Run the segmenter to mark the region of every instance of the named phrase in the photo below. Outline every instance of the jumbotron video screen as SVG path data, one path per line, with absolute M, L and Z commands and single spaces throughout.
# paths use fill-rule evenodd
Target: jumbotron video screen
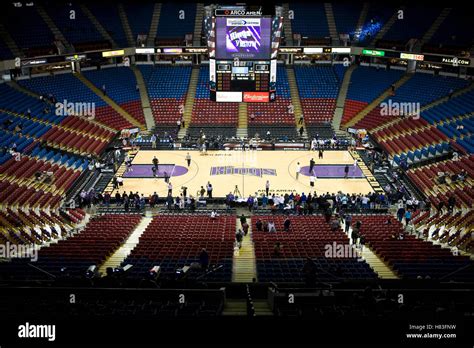
M 236 18 L 220 17 L 216 19 L 217 41 L 216 55 L 218 59 L 268 59 L 270 58 L 271 23 L 271 18 Z

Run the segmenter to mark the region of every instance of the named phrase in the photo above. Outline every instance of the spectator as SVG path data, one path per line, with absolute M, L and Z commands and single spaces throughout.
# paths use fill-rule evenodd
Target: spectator
M 207 270 L 207 269 L 209 265 L 209 255 L 206 250 L 207 249 L 203 248 L 199 256 L 199 260 L 201 267 L 203 270 Z
M 290 221 L 289 217 L 287 217 L 284 222 L 284 231 L 289 232 L 290 227 L 291 223 L 291 219 Z
M 283 248 L 280 242 L 276 242 L 274 246 L 274 248 L 273 252 L 274 256 L 279 257 L 283 256 L 282 255 L 282 248 Z
M 236 233 L 236 239 L 239 249 L 241 248 L 242 242 L 244 235 L 244 233 L 239 229 Z
M 256 223 L 256 227 L 257 231 L 261 232 L 262 230 L 263 232 L 263 224 L 261 220 L 262 219 L 258 219 Z
M 410 222 L 412 217 L 412 214 L 410 210 L 407 210 L 405 213 L 405 219 L 406 225 L 409 225 Z

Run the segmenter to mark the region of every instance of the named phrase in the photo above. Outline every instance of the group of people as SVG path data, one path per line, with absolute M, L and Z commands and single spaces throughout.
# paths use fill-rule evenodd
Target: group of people
M 274 194 L 270 195 L 262 194 L 260 198 L 256 195 L 249 195 L 246 202 L 250 212 L 261 207 L 265 209 L 268 205 L 273 213 L 281 212 L 288 214 L 294 214 L 301 215 L 312 214 L 318 211 L 323 212 L 329 208 L 332 211 L 348 210 L 355 211 L 363 211 L 371 209 L 379 209 L 389 207 L 389 202 L 385 194 L 373 192 L 365 195 L 359 194 L 347 194 L 339 191 L 335 194 L 328 193 L 319 195 L 310 192 L 309 194 L 292 192 L 281 196 Z M 229 193 L 226 197 L 226 203 L 228 207 L 232 206 L 237 202 L 236 197 L 233 193 Z
M 438 184 L 445 184 L 449 182 L 447 180 L 449 177 L 450 183 L 460 182 L 464 182 L 467 179 L 468 175 L 466 171 L 464 169 L 459 172 L 460 173 L 446 172 L 438 172 L 438 174 L 437 178 Z

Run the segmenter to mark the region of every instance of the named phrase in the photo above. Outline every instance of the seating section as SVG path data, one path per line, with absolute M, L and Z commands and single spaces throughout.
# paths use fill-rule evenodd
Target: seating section
M 179 44 L 183 44 L 186 34 L 193 34 L 194 30 L 196 10 L 196 4 L 190 3 L 175 3 L 170 2 L 166 3 L 163 3 L 161 8 L 160 19 L 157 32 L 157 37 L 159 42 L 165 44 L 165 43 L 170 44 L 175 42 Z M 183 20 L 179 17 L 184 15 Z
M 96 86 L 100 89 L 105 84 L 107 96 L 114 100 L 117 104 L 131 115 L 142 124 L 145 124 L 145 121 L 139 93 L 136 88 L 137 84 L 133 71 L 127 67 L 117 67 L 98 70 L 83 71 L 84 76 Z
M 7 45 L 1 37 L 0 40 L 0 60 L 4 60 L 11 59 L 13 58 L 13 54 L 10 50 Z
M 4 244 L 8 242 L 14 244 L 26 245 L 33 244 L 41 245 L 46 242 L 50 242 L 51 240 L 66 236 L 75 225 L 83 220 L 85 216 L 85 212 L 80 209 L 65 211 L 60 211 L 52 210 L 48 211 L 44 210 L 18 209 L 4 208 L 0 213 L 0 243 Z
M 206 318 L 216 318 L 221 316 L 224 308 L 226 294 L 225 289 L 155 289 L 139 288 L 134 284 L 126 288 L 112 288 L 106 279 L 102 280 L 94 279 L 95 289 L 78 286 L 75 291 L 76 297 L 81 299 L 79 306 L 72 306 L 68 301 L 64 301 L 64 289 L 53 287 L 47 291 L 40 291 L 33 287 L 22 287 L 21 290 L 16 289 L 8 296 L 1 296 L 0 301 L 3 315 L 13 318 L 20 313 L 28 312 L 28 316 L 32 321 L 49 320 L 100 320 L 117 320 L 118 318 L 132 320 L 178 320 L 182 319 L 191 320 Z M 82 281 L 72 281 L 76 284 L 91 284 L 87 280 Z M 186 300 L 184 304 L 180 300 L 180 296 L 184 296 Z M 100 289 L 108 286 L 107 290 Z
M 28 56 L 54 54 L 57 52 L 54 46 L 54 37 L 51 31 L 40 16 L 35 7 L 23 7 L 6 6 L 0 15 L 0 22 L 4 23 L 6 29 L 11 35 L 14 41 L 17 45 Z
M 97 95 L 93 92 L 72 74 L 67 73 L 65 74 L 59 74 L 52 76 L 34 77 L 36 78 L 18 81 L 22 86 L 31 90 L 39 94 L 46 95 L 51 94 L 56 97 L 57 101 L 62 103 L 65 99 L 69 103 L 94 103 L 95 107 L 95 119 L 100 122 L 112 128 L 117 129 L 130 128 L 132 125 L 108 105 Z
M 349 87 L 346 99 L 342 121 L 343 125 L 348 122 L 374 100 L 378 97 L 394 83 L 402 77 L 403 71 L 391 69 L 389 70 L 379 69 L 363 66 L 358 66 L 352 73 Z
M 474 241 L 472 238 L 472 226 L 474 222 L 474 211 L 469 209 L 466 213 L 462 211 L 452 212 L 444 212 L 439 210 L 435 213 L 431 214 L 430 210 L 418 215 L 413 219 L 413 222 L 424 238 L 430 238 L 433 240 L 448 246 L 467 252 L 472 252 L 474 245 Z
M 316 274 L 318 281 L 334 281 L 341 278 L 358 279 L 369 279 L 376 278 L 376 275 L 366 262 L 362 262 L 355 257 L 351 258 L 330 257 L 326 253 L 328 249 L 333 247 L 334 243 L 344 245 L 344 248 L 351 248 L 348 237 L 344 234 L 342 230 L 332 231 L 329 225 L 322 216 L 290 216 L 291 226 L 289 232 L 283 231 L 283 224 L 286 217 L 279 215 L 271 216 L 252 216 L 252 238 L 254 242 L 257 265 L 258 281 L 263 282 L 304 282 L 302 271 L 306 258 L 311 258 L 317 267 Z M 277 232 L 257 231 L 256 226 L 257 218 L 265 222 L 274 221 Z M 274 248 L 276 242 L 281 242 L 281 254 L 274 254 Z
M 210 100 L 209 81 L 209 66 L 201 66 L 200 70 L 198 83 L 196 93 L 196 98 L 194 102 L 192 114 L 191 125 L 198 127 L 206 127 L 223 126 L 236 128 L 238 120 L 238 103 L 218 103 Z
M 124 30 L 121 22 L 117 5 L 109 3 L 108 5 L 97 3 L 88 3 L 87 6 L 99 22 L 113 39 L 119 47 L 128 47 L 128 44 Z
M 410 38 L 421 39 L 441 12 L 442 8 L 435 6 L 429 6 L 416 5 L 412 6 L 408 6 L 403 9 L 403 19 L 397 19 L 391 27 L 377 44 L 378 47 L 391 48 L 396 46 L 403 50 L 405 45 Z
M 141 215 L 111 215 L 98 216 L 91 219 L 83 231 L 71 237 L 61 240 L 57 243 L 41 249 L 38 255 L 38 259 L 35 265 L 45 271 L 55 276 L 61 276 L 63 267 L 67 269 L 65 271 L 73 277 L 84 278 L 90 265 L 95 265 L 98 267 L 122 245 L 141 220 Z M 25 265 L 24 261 L 20 260 L 12 263 L 9 267 L 18 267 L 19 277 L 32 278 L 38 277 L 38 271 Z
M 179 66 L 142 65 L 138 65 L 146 84 L 155 122 L 158 127 L 163 126 L 171 126 L 176 127 L 177 121 L 181 118 L 180 109 L 180 105 L 184 105 L 191 74 L 191 66 Z
M 132 251 L 123 264 L 134 264 L 131 276 L 140 278 L 146 275 L 152 267 L 156 265 L 161 267 L 161 274 L 166 278 L 173 278 L 177 268 L 181 268 L 194 262 L 199 262 L 199 255 L 204 247 L 209 255 L 210 266 L 223 266 L 222 268 L 204 277 L 203 280 L 212 281 L 231 281 L 233 249 L 236 227 L 236 217 L 231 215 L 220 215 L 215 219 L 211 219 L 207 216 L 197 215 L 177 215 L 172 214 L 156 216 L 141 236 L 139 243 Z M 194 278 L 203 274 L 201 272 L 190 272 L 189 277 Z M 168 228 L 174 225 L 173 229 Z
M 340 85 L 340 81 L 334 67 L 332 66 L 297 66 L 295 69 L 295 74 L 300 96 L 300 98 L 306 124 L 322 123 L 331 121 L 333 117 Z
M 368 45 L 372 42 L 374 38 L 383 27 L 387 21 L 391 18 L 397 10 L 396 8 L 391 6 L 391 4 L 375 3 L 370 3 L 367 14 L 366 19 L 363 25 L 359 38 L 359 43 L 364 45 Z
M 295 119 L 294 114 L 290 114 L 288 111 L 288 107 L 291 103 L 291 98 L 286 68 L 278 65 L 277 70 L 276 101 L 275 102 L 267 103 L 247 103 L 249 119 L 249 127 L 265 125 L 284 126 L 292 126 L 291 136 L 295 136 Z M 255 118 L 249 117 L 253 114 Z
M 13 158 L 0 166 L 0 174 L 4 178 L 7 176 L 24 182 L 26 181 L 31 185 L 35 184 L 35 172 L 52 172 L 54 177 L 49 185 L 54 187 L 56 190 L 60 190 L 63 192 L 68 189 L 79 176 L 81 171 L 77 171 L 65 167 L 58 164 L 54 164 L 48 161 L 37 160 L 36 158 L 24 157 L 19 161 L 17 161 Z
M 383 116 L 381 107 L 378 106 L 373 110 L 354 126 L 357 128 L 364 128 L 370 131 L 377 127 L 384 128 L 383 131 L 375 132 L 375 138 L 379 141 L 381 146 L 392 155 L 399 155 L 403 154 L 408 157 L 410 161 L 416 161 L 421 159 L 421 151 L 430 152 L 430 146 L 432 147 L 431 152 L 438 152 L 442 153 L 449 150 L 448 137 L 438 129 L 432 126 L 428 126 L 424 120 L 413 120 L 413 118 L 406 115 L 395 120 L 393 117 Z M 408 103 L 414 107 L 419 106 L 420 108 L 448 95 L 452 91 L 467 87 L 467 81 L 460 79 L 449 77 L 432 75 L 419 73 L 412 76 L 407 82 L 397 89 L 394 95 L 388 97 L 384 101 L 387 105 L 395 103 L 400 106 L 404 103 Z M 419 151 L 416 156 L 413 151 Z M 385 137 L 390 136 L 390 141 Z M 410 118 L 404 121 L 404 117 Z
M 471 33 L 474 29 L 473 24 L 469 15 L 462 7 L 458 8 L 453 8 L 450 13 L 441 24 L 437 31 L 436 31 L 428 44 L 424 45 L 423 50 L 430 52 L 444 53 L 458 55 L 463 50 L 470 49 L 474 43 Z
M 424 191 L 430 199 L 432 203 L 436 206 L 442 201 L 447 204 L 449 198 L 452 194 L 456 199 L 456 205 L 459 207 L 464 207 L 472 209 L 474 201 L 474 191 L 473 187 L 474 175 L 474 155 L 465 156 L 458 160 L 450 160 L 436 163 L 409 170 L 408 175 L 413 182 Z M 464 182 L 452 182 L 449 178 L 447 183 L 441 184 L 438 181 L 438 173 L 441 172 L 449 173 L 449 175 L 458 174 L 464 170 L 468 176 Z
M 86 154 L 99 154 L 113 137 L 114 133 L 82 117 L 65 116 L 57 116 L 53 105 L 46 103 L 3 84 L 0 88 L 1 93 L 4 97 L 0 103 L 0 109 L 6 110 L 0 113 L 0 121 L 3 126 L 4 147 L 16 143 L 18 150 L 22 152 L 36 140 L 41 139 L 48 142 L 52 147 L 68 149 L 72 152 Z M 8 158 L 7 154 L 1 153 L 6 156 L 2 161 Z M 45 113 L 44 108 L 50 109 Z
M 474 129 L 474 91 L 469 91 L 424 111 L 421 116 L 431 124 L 436 125 L 439 130 L 455 141 L 450 144 L 460 152 L 474 153 L 474 143 L 473 139 Z
M 154 3 L 138 2 L 128 2 L 123 5 L 133 36 L 134 40 L 136 40 L 138 35 L 148 35 L 151 23 L 151 21 L 154 9 Z
M 333 3 L 332 6 L 337 30 L 339 34 L 349 34 L 352 41 L 356 30 L 357 23 L 361 13 L 362 7 L 362 3 Z
M 0 197 L 0 202 L 5 206 L 19 206 L 35 208 L 44 208 L 51 207 L 55 209 L 59 207 L 59 205 L 63 199 L 63 197 L 57 194 L 55 194 L 39 188 L 37 189 L 32 187 L 27 184 L 19 183 L 13 183 L 10 181 L 4 180 L 0 180 L 0 186 L 1 190 Z
M 82 10 L 78 4 L 58 4 L 58 6 L 51 7 L 47 7 L 46 11 L 50 16 L 54 23 L 69 43 L 73 44 L 77 51 L 81 51 L 107 48 L 111 48 L 110 42 L 106 41 L 90 20 Z M 74 19 L 71 16 L 71 11 L 75 11 Z
M 367 243 L 373 251 L 387 263 L 404 279 L 412 279 L 429 277 L 433 279 L 468 281 L 472 280 L 474 273 L 472 266 L 455 273 L 454 272 L 471 263 L 468 256 L 453 256 L 449 249 L 445 249 L 440 246 L 422 240 L 412 235 L 404 234 L 403 239 L 396 239 L 397 236 L 404 232 L 401 224 L 397 222 L 390 225 L 384 224 L 388 216 L 378 215 L 353 215 L 353 221 L 362 221 L 360 232 L 365 238 Z
M 328 24 L 323 3 L 314 3 L 310 4 L 296 3 L 290 3 L 290 10 L 292 10 L 294 14 L 294 18 L 292 21 L 292 31 L 306 37 L 320 39 L 329 37 L 329 31 Z

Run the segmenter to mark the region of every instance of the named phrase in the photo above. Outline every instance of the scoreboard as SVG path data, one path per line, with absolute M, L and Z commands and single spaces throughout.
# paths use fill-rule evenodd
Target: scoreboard
M 210 60 L 211 100 L 219 102 L 270 102 L 275 100 L 276 78 L 276 60 Z
M 216 61 L 217 68 L 216 71 L 217 78 L 216 79 L 217 90 L 222 91 L 246 91 L 269 92 L 270 88 L 270 61 L 238 61 Z
M 209 77 L 210 99 L 219 102 L 270 102 L 275 100 L 277 67 L 276 60 L 280 33 L 275 35 L 276 30 L 281 30 L 280 17 L 273 17 L 257 16 L 246 11 L 216 11 L 216 16 L 212 18 L 212 29 L 209 36 L 208 43 L 210 55 L 210 72 Z

